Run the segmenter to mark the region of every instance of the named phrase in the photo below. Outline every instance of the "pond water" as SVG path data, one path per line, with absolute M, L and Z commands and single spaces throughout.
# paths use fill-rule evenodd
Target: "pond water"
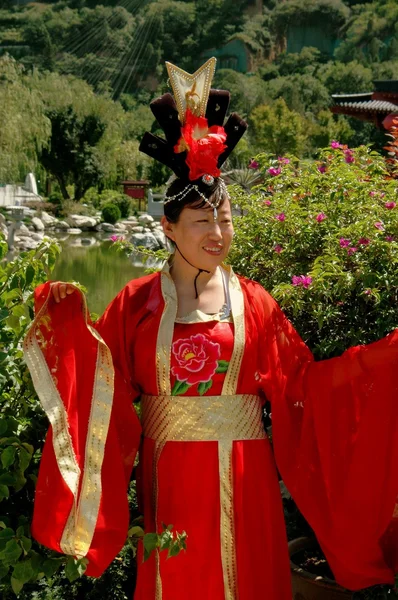
M 145 274 L 145 268 L 138 261 L 128 257 L 123 253 L 116 251 L 112 243 L 108 240 L 101 240 L 85 235 L 85 239 L 90 239 L 92 245 L 82 245 L 79 236 L 70 236 L 66 239 L 60 241 L 62 251 L 57 260 L 52 276 L 52 280 L 75 281 L 80 283 L 86 287 L 89 310 L 99 315 L 103 312 L 107 305 L 125 285 L 129 281 Z

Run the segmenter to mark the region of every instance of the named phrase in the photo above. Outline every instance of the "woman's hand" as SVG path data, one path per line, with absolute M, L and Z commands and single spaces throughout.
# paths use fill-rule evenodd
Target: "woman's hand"
M 68 283 L 62 282 L 55 282 L 52 286 L 51 288 L 53 296 L 56 302 L 58 303 L 63 299 L 65 299 L 68 295 L 72 294 L 75 290 L 74 286 Z

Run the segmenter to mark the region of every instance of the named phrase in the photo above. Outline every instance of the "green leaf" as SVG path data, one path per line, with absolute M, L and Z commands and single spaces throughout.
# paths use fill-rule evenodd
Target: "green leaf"
M 198 391 L 199 395 L 203 395 L 211 388 L 213 384 L 212 380 L 208 380 L 210 381 L 198 383 L 200 384 L 198 386 Z
M 229 362 L 224 360 L 219 360 L 218 362 L 218 366 L 216 370 L 216 373 L 223 373 L 227 372 L 229 364 Z
M 51 578 L 57 572 L 60 567 L 64 562 L 63 558 L 59 559 L 47 559 L 43 562 L 42 569 L 44 573 L 47 578 Z
M 14 476 L 12 474 L 8 473 L 2 473 L 0 476 L 0 484 L 8 485 L 11 486 L 15 484 L 16 480 Z
M 190 388 L 190 385 L 185 382 L 180 381 L 176 380 L 171 393 L 172 396 L 175 396 L 183 394 Z
M 0 437 L 4 436 L 8 428 L 8 421 L 5 419 L 1 419 L 0 422 Z
M 138 526 L 134 526 L 129 529 L 128 534 L 129 537 L 134 537 L 139 538 L 143 537 L 145 533 L 142 527 Z
M 28 558 L 27 560 L 22 561 L 15 565 L 14 570 L 12 574 L 12 577 L 19 581 L 23 584 L 28 582 L 32 577 L 34 573 L 32 567 L 31 562 Z
M 146 533 L 143 539 L 144 549 L 144 561 L 146 561 L 154 550 L 158 547 L 159 543 L 159 538 L 158 534 L 154 533 Z
M 9 528 L 5 528 L 0 531 L 0 540 L 5 540 L 7 541 L 15 537 L 15 533 L 13 529 Z
M 72 557 L 68 557 L 65 569 L 65 574 L 68 580 L 71 582 L 75 581 L 83 575 L 87 567 L 87 560 L 85 559 L 76 560 L 76 559 Z
M 9 498 L 10 495 L 8 486 L 1 484 L 0 485 L 0 501 L 4 499 L 5 498 Z
M 25 284 L 27 288 L 32 282 L 35 276 L 35 268 L 32 266 L 34 265 L 29 265 L 26 270 L 26 277 Z
M 16 578 L 11 577 L 11 583 L 12 589 L 16 595 L 18 595 L 22 589 L 24 584 L 18 580 L 14 579 Z
M 22 550 L 14 538 L 13 540 L 8 541 L 4 550 L 3 553 L 4 558 L 3 559 L 5 563 L 11 564 L 15 564 L 22 554 Z
M 0 563 L 0 580 L 5 577 L 8 573 L 9 569 L 9 566 L 4 565 L 1 561 Z
M 6 469 L 14 463 L 15 456 L 16 452 L 16 447 L 12 446 L 8 446 L 1 454 L 1 461 L 4 469 Z
M 179 544 L 177 543 L 179 542 L 175 542 L 169 549 L 168 554 L 168 558 L 170 558 L 176 556 L 180 553 L 181 549 Z
M 25 551 L 26 555 L 31 550 L 32 544 L 32 540 L 29 538 L 25 536 L 21 536 L 21 540 L 20 541 L 24 551 Z
M 19 466 L 21 471 L 24 472 L 31 462 L 32 454 L 23 448 L 20 448 L 19 455 Z

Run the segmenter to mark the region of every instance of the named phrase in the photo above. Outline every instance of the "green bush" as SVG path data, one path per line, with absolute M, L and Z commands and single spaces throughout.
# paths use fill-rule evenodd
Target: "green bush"
M 102 215 L 103 221 L 108 223 L 115 224 L 121 217 L 121 212 L 119 208 L 116 204 L 110 203 L 106 203 L 102 208 Z
M 259 155 L 252 164 L 263 178 L 263 182 L 248 195 L 236 186 L 232 191 L 232 203 L 240 206 L 243 216 L 234 217 L 235 237 L 230 260 L 237 272 L 258 281 L 274 296 L 318 360 L 342 354 L 349 346 L 371 342 L 384 336 L 398 326 L 398 222 L 397 181 L 394 177 L 394 164 L 387 165 L 383 157 L 365 146 L 352 150 L 333 141 L 332 146 L 321 151 L 317 162 L 300 162 L 294 157 L 276 157 L 266 154 Z M 308 535 L 308 527 L 297 511 L 292 500 L 284 501 L 289 535 Z M 352 597 L 359 600 L 397 599 L 398 595 L 388 586 L 377 586 L 357 593 Z
M 121 193 L 114 190 L 104 190 L 100 196 L 100 200 L 101 206 L 111 203 L 117 205 L 121 213 L 121 218 L 127 218 L 131 212 L 132 204 L 131 198 L 125 194 Z
M 230 259 L 237 271 L 260 282 L 277 299 L 317 358 L 328 358 L 342 353 L 348 346 L 371 342 L 385 335 L 398 325 L 398 206 L 396 198 L 397 181 L 390 177 L 383 157 L 364 146 L 354 150 L 332 143 L 337 148 L 327 148 L 320 152 L 319 161 L 298 163 L 295 159 L 275 158 L 264 153 L 256 158 L 264 183 L 248 196 L 236 189 L 233 195 L 233 202 L 239 204 L 245 213 L 245 217 L 237 217 L 235 223 L 235 242 Z M 311 280 L 294 279 L 302 276 Z

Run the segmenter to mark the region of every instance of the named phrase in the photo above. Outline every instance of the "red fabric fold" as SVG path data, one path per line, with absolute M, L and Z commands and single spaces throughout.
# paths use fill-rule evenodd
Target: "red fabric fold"
M 83 473 L 88 422 L 93 394 L 94 377 L 99 343 L 87 327 L 82 310 L 82 295 L 76 291 L 58 304 L 53 300 L 49 282 L 37 288 L 35 295 L 36 314 L 48 299 L 48 303 L 44 319 L 40 320 L 39 326 L 41 341 L 40 346 L 49 370 L 54 374 L 56 385 L 67 413 L 70 434 L 76 458 L 80 468 Z M 117 364 L 117 352 L 111 349 L 115 373 L 113 404 L 101 473 L 102 489 L 99 511 L 93 539 L 87 556 L 89 563 L 86 574 L 99 577 L 120 550 L 126 539 L 129 520 L 127 488 L 140 438 L 141 427 L 133 405 L 134 393 L 123 373 L 123 365 Z M 72 506 L 73 496 L 62 477 L 57 462 L 52 441 L 52 432 L 50 428 L 43 451 L 36 491 L 32 531 L 33 536 L 41 543 L 60 552 L 60 541 Z

